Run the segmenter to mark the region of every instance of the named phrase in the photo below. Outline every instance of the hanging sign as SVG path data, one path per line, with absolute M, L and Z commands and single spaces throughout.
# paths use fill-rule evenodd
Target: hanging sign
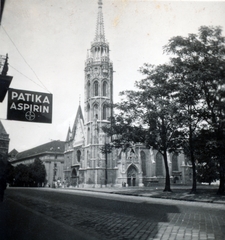
M 52 94 L 22 90 L 14 89 L 9 88 L 8 93 L 8 98 L 7 119 L 10 120 L 14 120 L 31 122 L 52 123 L 52 101 L 53 97 Z

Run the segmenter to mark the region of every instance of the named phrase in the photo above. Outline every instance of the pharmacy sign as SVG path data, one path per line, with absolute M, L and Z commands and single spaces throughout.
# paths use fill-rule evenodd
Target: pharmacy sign
M 8 91 L 8 100 L 7 119 L 9 120 L 13 120 L 24 121 L 33 122 L 52 123 L 52 98 L 53 100 L 52 94 L 44 93 L 40 92 L 36 92 L 24 90 L 12 89 L 10 88 Z

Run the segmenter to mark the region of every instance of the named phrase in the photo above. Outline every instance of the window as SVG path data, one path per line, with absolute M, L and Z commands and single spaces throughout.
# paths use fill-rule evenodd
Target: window
M 105 104 L 103 107 L 103 115 L 102 119 L 105 120 L 107 119 L 107 108 Z
M 87 87 L 87 99 L 91 98 L 90 97 L 90 82 L 88 82 Z
M 142 168 L 143 176 L 146 176 L 146 155 L 144 151 L 141 151 L 141 155 L 140 153 L 141 157 L 141 164 Z
M 79 149 L 77 152 L 77 162 L 80 162 L 81 158 L 81 151 Z
M 107 96 L 107 82 L 103 82 L 103 96 Z
M 163 161 L 162 154 L 161 153 L 157 153 L 156 156 L 156 176 L 164 176 L 163 171 Z
M 99 95 L 98 90 L 98 83 L 97 80 L 94 84 L 94 96 L 98 96 Z
M 88 128 L 87 139 L 87 144 L 90 144 L 90 128 Z
M 98 119 L 98 104 L 95 104 L 93 107 L 93 119 Z
M 89 123 L 90 119 L 90 104 L 88 102 L 87 109 L 87 120 Z
M 178 155 L 176 152 L 174 155 L 173 153 L 172 160 L 172 171 L 178 171 L 179 170 L 178 167 Z

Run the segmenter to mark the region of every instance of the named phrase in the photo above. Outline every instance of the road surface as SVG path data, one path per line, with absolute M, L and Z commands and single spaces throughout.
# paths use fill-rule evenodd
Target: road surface
M 7 221 L 1 220 L 1 225 L 6 227 L 2 236 L 5 234 L 7 240 L 30 239 L 34 240 L 55 239 L 70 240 L 91 239 L 124 239 L 138 239 L 142 240 L 153 239 L 211 239 L 220 240 L 225 239 L 225 205 L 205 203 L 186 202 L 171 200 L 153 199 L 145 197 L 116 195 L 118 194 L 111 194 L 58 189 L 35 188 L 31 189 L 25 188 L 7 188 L 5 201 L 1 207 L 1 215 L 4 215 Z

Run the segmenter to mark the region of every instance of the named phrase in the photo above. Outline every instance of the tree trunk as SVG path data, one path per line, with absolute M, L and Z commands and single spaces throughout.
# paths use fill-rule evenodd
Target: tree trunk
M 225 177 L 223 165 L 223 161 L 221 158 L 220 163 L 220 183 L 219 188 L 217 192 L 218 195 L 223 195 L 225 190 L 225 186 L 224 188 L 225 182 Z
M 196 193 L 197 189 L 196 173 L 196 168 L 195 161 L 194 160 L 190 161 L 192 162 L 193 177 L 192 188 L 190 193 Z
M 196 193 L 197 183 L 196 169 L 195 160 L 194 154 L 193 139 L 193 133 L 192 126 L 193 125 L 189 124 L 189 141 L 190 157 L 192 165 L 192 175 L 193 173 L 192 182 L 192 188 L 190 193 Z
M 166 178 L 164 191 L 166 191 L 171 192 L 170 183 L 170 177 L 168 163 L 167 157 L 167 153 L 165 150 L 163 155 L 165 167 L 166 173 Z

